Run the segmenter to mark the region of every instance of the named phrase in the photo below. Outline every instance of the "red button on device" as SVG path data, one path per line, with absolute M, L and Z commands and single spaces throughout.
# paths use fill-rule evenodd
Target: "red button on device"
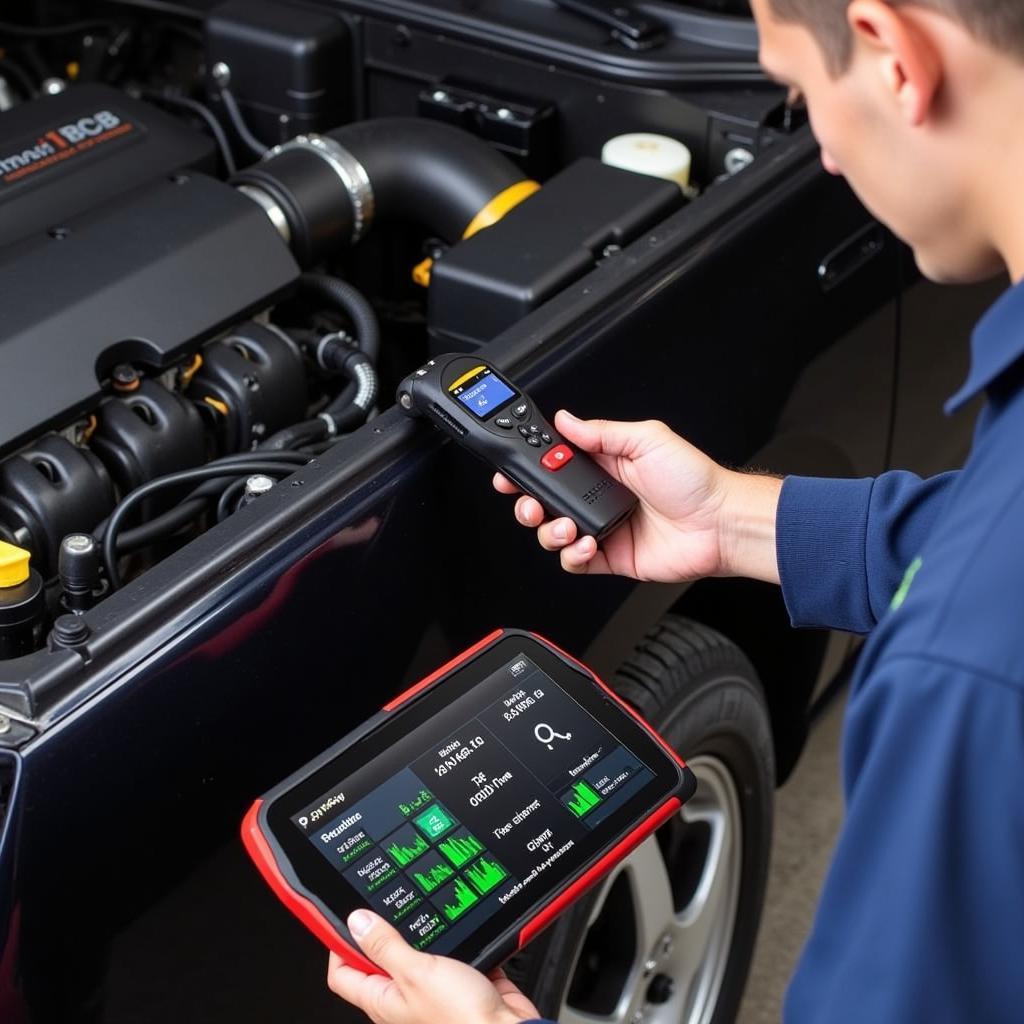
M 573 452 L 567 445 L 562 444 L 553 448 L 545 454 L 541 460 L 541 464 L 547 469 L 551 471 L 556 471 L 560 469 L 570 461 L 573 457 Z

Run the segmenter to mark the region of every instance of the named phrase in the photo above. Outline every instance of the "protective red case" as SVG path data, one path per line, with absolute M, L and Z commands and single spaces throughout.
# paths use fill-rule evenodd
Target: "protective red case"
M 243 820 L 241 834 L 246 850 L 267 883 L 284 905 L 318 938 L 349 965 L 367 973 L 380 974 L 386 973 L 362 954 L 352 939 L 345 923 L 328 915 L 294 887 L 274 852 L 276 844 L 263 830 L 260 813 L 263 803 L 262 797 L 254 802 Z M 607 874 L 611 869 L 681 808 L 682 803 L 677 796 L 666 801 L 563 891 L 549 901 L 520 929 L 514 952 L 522 948 Z M 423 679 L 400 694 L 382 708 L 381 715 L 387 715 L 406 704 L 509 633 L 504 629 L 497 629 Z M 585 665 L 545 638 L 533 632 L 527 634 L 550 649 L 589 677 L 644 728 L 682 768 L 686 769 L 686 763 L 643 718 Z

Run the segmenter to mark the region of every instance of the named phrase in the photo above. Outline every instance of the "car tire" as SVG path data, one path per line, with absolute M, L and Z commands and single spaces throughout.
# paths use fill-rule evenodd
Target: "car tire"
M 684 757 L 698 778 L 698 791 L 688 804 L 507 966 L 509 975 L 532 996 L 542 1013 L 565 1024 L 724 1024 L 735 1019 L 752 957 L 764 896 L 771 844 L 774 774 L 770 719 L 756 674 L 741 650 L 718 632 L 671 614 L 650 631 L 612 680 L 613 687 Z

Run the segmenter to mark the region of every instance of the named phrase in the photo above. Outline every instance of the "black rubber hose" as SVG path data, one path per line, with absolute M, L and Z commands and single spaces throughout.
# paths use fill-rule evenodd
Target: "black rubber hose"
M 496 195 L 525 178 L 521 169 L 479 138 L 459 128 L 434 121 L 415 118 L 380 118 L 347 125 L 327 133 L 363 164 L 374 192 L 375 219 L 397 219 L 418 222 L 449 243 L 459 240 L 473 219 Z
M 318 418 L 298 423 L 285 428 L 272 435 L 263 445 L 268 452 L 279 452 L 294 449 L 304 445 L 318 442 L 325 439 L 329 436 L 329 424 L 324 420 Z
M 365 422 L 379 395 L 378 377 L 372 363 L 361 351 L 349 348 L 337 336 L 328 336 L 326 344 L 317 347 L 318 359 L 324 368 L 343 374 L 350 379 L 350 384 L 314 419 L 288 427 L 274 435 L 264 444 L 269 450 L 277 450 L 318 443 L 355 429 Z
M 235 510 L 234 506 L 242 497 L 248 484 L 249 477 L 243 477 L 234 481 L 224 489 L 218 501 L 215 514 L 216 522 L 222 522 Z
M 251 463 L 229 467 L 211 465 L 170 474 L 147 482 L 126 495 L 111 514 L 103 534 L 102 548 L 103 562 L 111 589 L 117 590 L 122 584 L 117 565 L 117 544 L 121 525 L 129 513 L 143 500 L 151 494 L 164 489 L 194 482 L 218 479 L 230 481 L 233 476 L 261 473 L 274 476 L 289 475 L 296 467 L 278 461 L 268 460 L 261 462 L 254 459 Z
M 245 120 L 244 116 L 232 91 L 227 87 L 221 87 L 219 91 L 219 97 L 236 133 L 245 146 L 258 158 L 267 153 L 269 147 L 254 135 Z
M 175 506 L 162 514 L 139 526 L 120 533 L 117 543 L 118 554 L 122 554 L 138 549 L 172 534 L 190 522 L 204 510 L 209 499 L 218 495 L 223 486 L 223 481 L 246 469 L 247 464 L 255 461 L 264 462 L 268 460 L 280 463 L 292 471 L 299 469 L 309 461 L 309 456 L 305 453 L 289 451 L 275 452 L 259 450 L 222 457 L 207 464 L 224 470 L 223 480 L 212 479 L 194 489 Z M 101 541 L 109 522 L 109 517 L 96 525 L 92 532 L 97 541 Z
M 232 465 L 220 459 L 215 465 L 223 465 L 225 473 L 223 478 L 210 480 L 194 489 L 177 505 L 154 519 L 119 534 L 117 541 L 117 553 L 121 555 L 146 547 L 159 540 L 167 538 L 191 522 L 205 510 L 210 500 L 219 494 L 227 480 L 231 479 Z M 292 452 L 274 452 L 259 450 L 248 455 L 248 459 L 263 461 L 269 459 L 282 462 L 282 466 L 293 472 L 309 462 L 306 453 Z M 236 461 L 234 472 L 245 471 L 245 465 Z M 105 521 L 98 528 L 97 536 L 101 537 L 106 525 Z M 291 457 L 285 460 L 282 456 Z
M 403 220 L 417 223 L 451 244 L 461 239 L 473 219 L 497 196 L 525 178 L 520 168 L 476 136 L 457 128 L 434 121 L 412 118 L 381 118 L 348 125 L 327 134 L 364 170 L 372 193 L 372 213 L 365 211 L 364 232 L 376 220 Z M 353 244 L 357 217 L 351 193 L 332 163 L 311 146 L 285 143 L 280 152 L 236 174 L 232 183 L 258 189 L 275 202 L 287 220 L 291 249 L 302 266 L 314 266 L 340 245 Z
M 38 97 L 38 91 L 30 75 L 18 64 L 6 56 L 0 56 L 0 75 L 12 80 L 22 91 L 24 100 L 32 99 Z
M 375 366 L 380 358 L 381 334 L 378 318 L 371 304 L 356 288 L 341 279 L 323 274 L 306 274 L 300 277 L 300 289 L 343 311 L 353 323 L 359 348 Z
M 237 169 L 228 139 L 221 124 L 211 110 L 203 104 L 190 98 L 147 89 L 138 92 L 141 97 L 151 102 L 189 111 L 202 120 L 207 127 L 218 147 L 227 176 L 235 174 Z

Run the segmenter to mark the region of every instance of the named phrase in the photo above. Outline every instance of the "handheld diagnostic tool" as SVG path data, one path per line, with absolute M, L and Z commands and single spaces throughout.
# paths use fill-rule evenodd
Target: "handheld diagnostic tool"
M 588 455 L 575 449 L 559 436 L 524 392 L 476 356 L 448 355 L 435 358 L 405 379 L 398 388 L 398 405 L 411 415 L 421 415 L 498 470 L 529 495 L 537 499 L 549 514 L 573 519 L 582 536 L 606 537 L 634 511 L 638 498 L 599 467 Z
M 249 854 L 278 897 L 315 934 L 348 963 L 365 971 L 381 972 L 360 953 L 344 922 L 351 911 L 367 906 L 392 923 L 416 949 L 457 957 L 485 971 L 513 954 L 675 812 L 695 790 L 695 778 L 673 751 L 589 670 L 540 637 L 515 630 L 498 630 L 387 705 L 379 714 L 256 801 L 243 821 L 242 836 Z

